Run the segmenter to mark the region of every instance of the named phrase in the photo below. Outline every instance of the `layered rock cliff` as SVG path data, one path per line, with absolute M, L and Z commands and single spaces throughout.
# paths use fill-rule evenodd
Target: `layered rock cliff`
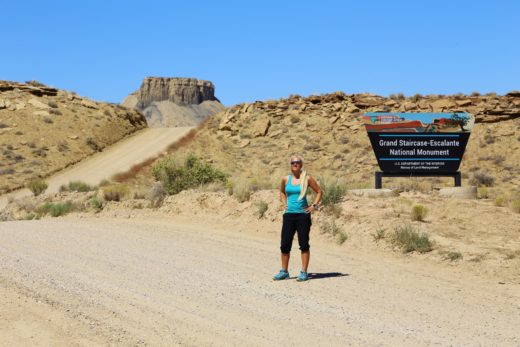
M 215 88 L 212 82 L 208 81 L 199 80 L 192 78 L 176 78 L 148 77 L 143 80 L 140 89 L 128 96 L 122 103 L 123 106 L 134 108 L 140 111 L 145 115 L 148 125 L 152 127 L 162 127 L 185 126 L 195 125 L 201 122 L 207 117 L 216 113 L 224 109 L 224 107 L 214 95 Z

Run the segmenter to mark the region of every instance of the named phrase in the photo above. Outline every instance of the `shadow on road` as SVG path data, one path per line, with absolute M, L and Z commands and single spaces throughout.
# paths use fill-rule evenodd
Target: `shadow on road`
M 319 279 L 336 277 L 340 277 L 349 276 L 349 274 L 345 274 L 337 272 L 330 272 L 328 273 L 309 273 L 308 276 L 309 280 Z

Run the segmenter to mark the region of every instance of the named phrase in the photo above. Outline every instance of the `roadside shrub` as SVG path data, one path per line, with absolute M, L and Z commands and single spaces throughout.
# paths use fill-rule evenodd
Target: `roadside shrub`
M 346 193 L 347 189 L 346 185 L 342 183 L 338 180 L 334 180 L 320 179 L 320 186 L 323 194 L 321 203 L 324 207 L 336 204 L 341 202 Z
M 72 207 L 72 206 L 71 202 L 57 203 L 48 202 L 38 207 L 37 211 L 40 215 L 44 215 L 49 214 L 53 217 L 57 217 L 62 216 L 67 214 L 71 211 Z
M 260 201 L 256 203 L 257 211 L 257 215 L 259 219 L 263 218 L 268 209 L 268 204 L 264 201 Z
M 477 195 L 479 199 L 485 199 L 489 198 L 489 193 L 487 187 L 478 187 L 477 190 Z
M 149 195 L 149 199 L 152 207 L 159 207 L 162 203 L 167 193 L 162 182 L 155 182 L 150 191 Z
M 107 186 L 103 187 L 102 191 L 104 200 L 107 201 L 120 201 L 129 194 L 129 190 L 128 186 L 121 184 L 114 184 Z
M 90 207 L 96 211 L 98 211 L 102 210 L 104 201 L 103 200 L 102 198 L 98 196 L 95 196 L 90 199 L 89 198 L 88 204 Z
M 176 194 L 184 190 L 213 182 L 221 182 L 225 183 L 227 180 L 227 175 L 221 171 L 212 167 L 211 165 L 202 161 L 193 155 L 189 155 L 186 159 L 183 164 L 179 163 L 171 156 L 156 162 L 152 167 L 151 172 L 155 179 L 162 182 L 167 193 L 171 195 Z
M 373 237 L 375 242 L 379 242 L 377 241 L 384 239 L 386 235 L 385 234 L 385 230 L 381 228 L 380 228 L 375 231 L 376 232 L 372 235 Z
M 505 196 L 504 195 L 500 195 L 495 198 L 495 202 L 494 202 L 496 206 L 503 207 L 506 203 L 507 200 Z
M 343 230 L 343 229 L 336 224 L 335 218 L 331 218 L 328 220 L 326 220 L 321 223 L 320 228 L 322 231 L 322 233 L 326 233 L 331 235 L 334 239 L 336 243 L 340 245 L 344 243 L 348 238 L 348 236 Z
M 511 206 L 512 211 L 516 213 L 520 213 L 520 199 L 517 199 L 512 201 Z
M 420 253 L 430 252 L 434 248 L 427 234 L 423 233 L 420 233 L 410 225 L 406 225 L 404 226 L 400 226 L 396 228 L 393 235 L 391 240 L 393 244 L 401 248 L 405 254 L 406 253 L 416 251 Z
M 462 254 L 460 252 L 454 251 L 450 251 L 445 255 L 445 259 L 449 259 L 451 261 L 459 260 L 463 258 Z
M 339 231 L 337 235 L 336 236 L 335 240 L 338 245 L 340 245 L 344 243 L 348 238 L 348 235 L 343 231 Z
M 40 179 L 36 179 L 31 181 L 27 184 L 27 188 L 35 195 L 33 196 L 37 196 L 41 194 L 47 189 L 48 185 L 46 182 Z
M 473 185 L 478 186 L 486 186 L 488 187 L 493 186 L 494 182 L 494 178 L 490 174 L 485 171 L 479 170 L 472 172 L 472 177 L 469 182 Z
M 231 194 L 236 198 L 238 202 L 242 203 L 249 200 L 251 196 L 252 192 L 252 190 L 249 184 L 245 182 L 240 182 L 242 183 L 234 183 L 232 186 L 231 190 Z
M 411 216 L 412 221 L 424 221 L 425 216 L 426 218 L 427 211 L 428 211 L 426 207 L 422 205 L 415 205 L 412 207 Z
M 69 185 L 61 185 L 59 191 L 62 192 L 87 192 L 91 191 L 96 190 L 96 187 L 91 186 L 88 184 L 82 181 L 72 181 L 67 184 Z

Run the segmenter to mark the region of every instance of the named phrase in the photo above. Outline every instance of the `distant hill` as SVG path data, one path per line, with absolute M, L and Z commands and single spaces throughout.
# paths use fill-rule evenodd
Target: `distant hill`
M 29 180 L 39 177 L 45 177 L 74 163 L 102 149 L 147 126 L 144 116 L 137 111 L 114 104 L 95 102 L 72 93 L 43 85 L 37 82 L 22 83 L 5 81 L 0 81 L 0 194 L 25 185 Z
M 214 95 L 214 86 L 211 82 L 199 80 L 191 78 L 174 78 L 146 77 L 138 90 L 127 97 L 122 103 L 123 106 L 136 109 L 142 112 L 146 118 L 147 122 L 150 127 L 165 127 L 188 126 L 196 125 L 200 123 L 208 117 L 221 111 L 225 108 Z

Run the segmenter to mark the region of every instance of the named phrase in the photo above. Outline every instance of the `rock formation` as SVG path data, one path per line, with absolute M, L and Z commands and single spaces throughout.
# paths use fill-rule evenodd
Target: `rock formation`
M 174 78 L 148 77 L 144 79 L 139 90 L 128 96 L 122 103 L 123 106 L 137 109 L 145 115 L 149 126 L 154 127 L 162 127 L 185 126 L 195 125 L 201 122 L 207 117 L 216 113 L 224 109 L 224 107 L 214 95 L 214 86 L 212 82 L 199 80 L 191 78 Z

